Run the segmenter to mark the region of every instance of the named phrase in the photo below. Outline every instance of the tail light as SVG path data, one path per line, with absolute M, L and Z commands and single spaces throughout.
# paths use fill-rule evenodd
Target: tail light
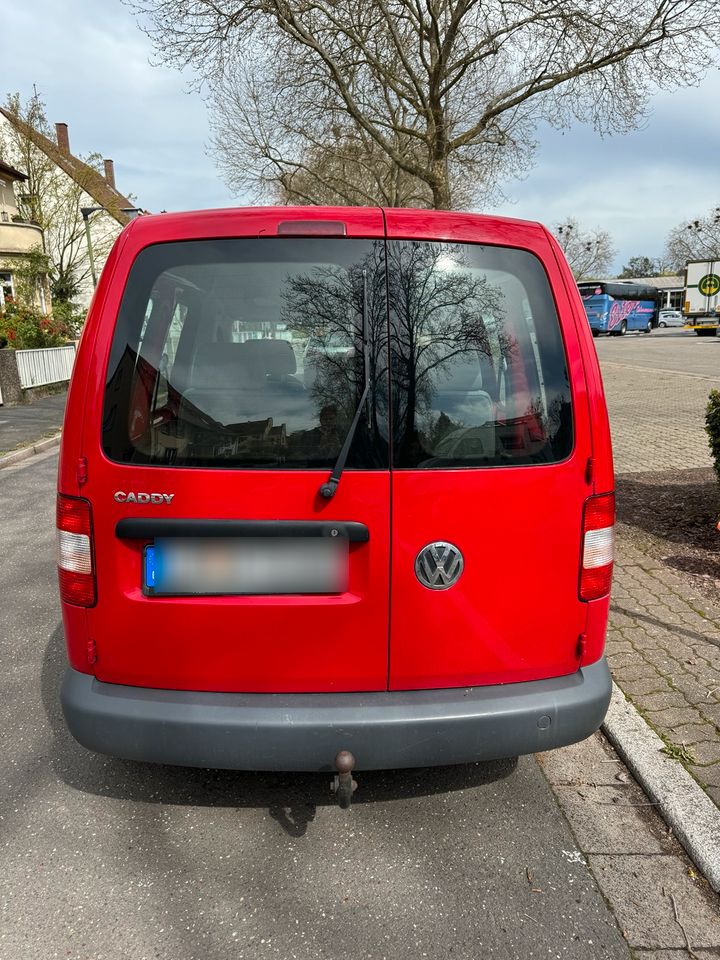
M 57 498 L 57 516 L 58 566 L 60 593 L 62 601 L 85 607 L 94 606 L 96 599 L 96 584 L 94 566 L 94 552 L 91 507 L 86 499 L 65 496 L 60 494 Z
M 614 544 L 615 502 L 614 494 L 610 493 L 588 498 L 584 504 L 582 558 L 579 591 L 580 599 L 584 601 L 596 599 L 609 593 L 613 572 Z

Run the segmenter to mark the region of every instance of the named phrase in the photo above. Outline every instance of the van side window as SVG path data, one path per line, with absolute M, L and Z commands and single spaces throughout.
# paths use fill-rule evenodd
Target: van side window
M 108 368 L 102 442 L 107 455 L 118 462 L 184 466 L 263 468 L 330 468 L 335 462 L 362 392 L 365 374 L 362 349 L 363 309 L 370 313 L 372 375 L 375 401 L 356 432 L 348 460 L 349 468 L 388 468 L 387 385 L 387 310 L 384 283 L 384 241 L 265 238 L 158 244 L 141 251 L 131 270 L 117 321 Z
M 398 467 L 429 468 L 502 466 L 555 462 L 566 458 L 572 450 L 572 419 L 568 374 L 558 319 L 546 275 L 539 261 L 532 254 L 516 249 L 421 241 L 388 241 L 388 294 L 390 317 L 393 444 L 393 464 Z

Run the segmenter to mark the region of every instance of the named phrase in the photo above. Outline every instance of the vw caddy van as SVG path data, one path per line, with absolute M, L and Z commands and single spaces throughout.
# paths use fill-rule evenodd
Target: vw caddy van
M 576 283 L 555 240 L 540 224 L 473 215 L 398 209 L 281 207 L 138 217 L 121 233 L 102 273 L 79 346 L 63 430 L 57 509 L 60 593 L 69 664 L 61 692 L 65 719 L 76 740 L 91 749 L 127 759 L 216 768 L 322 771 L 364 769 L 440 765 L 514 756 L 577 742 L 599 728 L 609 702 L 611 678 L 603 655 L 613 558 L 614 495 L 610 436 L 597 358 Z

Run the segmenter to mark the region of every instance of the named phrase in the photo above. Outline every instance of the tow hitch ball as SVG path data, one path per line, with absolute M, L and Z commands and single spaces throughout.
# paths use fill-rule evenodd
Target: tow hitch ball
M 356 763 L 354 755 L 350 751 L 342 750 L 335 757 L 335 767 L 338 772 L 331 783 L 331 791 L 335 794 L 341 809 L 346 809 L 350 808 L 353 794 L 358 785 L 351 775 Z

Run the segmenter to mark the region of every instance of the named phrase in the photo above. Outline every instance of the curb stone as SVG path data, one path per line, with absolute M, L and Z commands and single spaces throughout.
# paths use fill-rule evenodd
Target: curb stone
M 720 810 L 680 763 L 661 752 L 665 745 L 661 739 L 649 726 L 614 682 L 611 703 L 602 728 L 618 754 L 655 805 L 692 860 L 705 876 L 714 890 L 720 893 Z
M 36 443 L 11 452 L 5 455 L 0 457 L 0 469 L 16 464 L 35 455 L 57 446 L 60 444 L 61 432 L 59 432 L 50 437 L 42 440 Z

